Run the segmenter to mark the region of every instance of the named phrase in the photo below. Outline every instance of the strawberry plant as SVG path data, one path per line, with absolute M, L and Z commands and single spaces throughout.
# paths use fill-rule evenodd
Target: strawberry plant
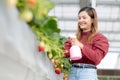
M 49 16 L 48 14 L 50 10 L 54 8 L 55 4 L 54 4 L 48 0 L 16 0 L 14 1 L 18 1 L 13 4 L 15 5 L 16 3 L 16 6 L 19 12 L 19 18 L 22 20 L 26 21 L 26 22 L 31 28 L 37 37 L 37 38 L 40 42 L 37 47 L 38 47 L 38 51 L 47 54 L 49 59 L 50 59 L 53 64 L 55 71 L 55 73 L 59 75 L 60 73 L 64 73 L 65 77 L 64 80 L 66 80 L 66 76 L 68 75 L 70 67 L 71 67 L 71 62 L 70 64 L 69 58 L 64 58 L 64 51 L 62 50 L 64 41 L 66 40 L 66 38 L 60 35 L 60 31 L 61 31 L 58 27 L 57 23 L 58 21 L 57 17 L 53 16 Z

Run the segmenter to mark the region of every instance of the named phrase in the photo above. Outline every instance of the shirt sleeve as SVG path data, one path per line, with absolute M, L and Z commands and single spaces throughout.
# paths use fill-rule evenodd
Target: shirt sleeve
M 81 49 L 83 54 L 89 59 L 95 63 L 95 65 L 98 65 L 107 53 L 108 52 L 109 44 L 107 38 L 101 34 L 99 34 L 99 35 L 94 37 L 93 42 L 94 43 L 83 45 L 85 46 Z
M 64 44 L 64 46 L 63 50 L 65 51 L 64 56 L 65 57 L 70 57 L 70 51 L 69 50 L 71 46 L 71 43 L 68 41 L 67 40 Z

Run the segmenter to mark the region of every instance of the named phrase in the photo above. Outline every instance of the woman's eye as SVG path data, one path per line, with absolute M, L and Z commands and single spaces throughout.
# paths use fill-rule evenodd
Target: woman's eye
M 83 17 L 83 19 L 86 19 L 86 17 Z
M 82 18 L 79 17 L 78 19 L 80 20 Z

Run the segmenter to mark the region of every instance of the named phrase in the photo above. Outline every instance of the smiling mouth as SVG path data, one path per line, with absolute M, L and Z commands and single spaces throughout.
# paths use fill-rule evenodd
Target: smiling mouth
M 85 24 L 79 24 L 79 26 L 85 26 Z
M 84 24 L 80 24 L 80 26 L 84 26 Z

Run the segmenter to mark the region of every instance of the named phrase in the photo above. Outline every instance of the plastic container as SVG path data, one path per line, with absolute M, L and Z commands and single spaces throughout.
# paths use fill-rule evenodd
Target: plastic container
M 70 49 L 70 59 L 73 60 L 77 60 L 82 58 L 81 50 L 80 50 L 79 46 L 72 46 Z

